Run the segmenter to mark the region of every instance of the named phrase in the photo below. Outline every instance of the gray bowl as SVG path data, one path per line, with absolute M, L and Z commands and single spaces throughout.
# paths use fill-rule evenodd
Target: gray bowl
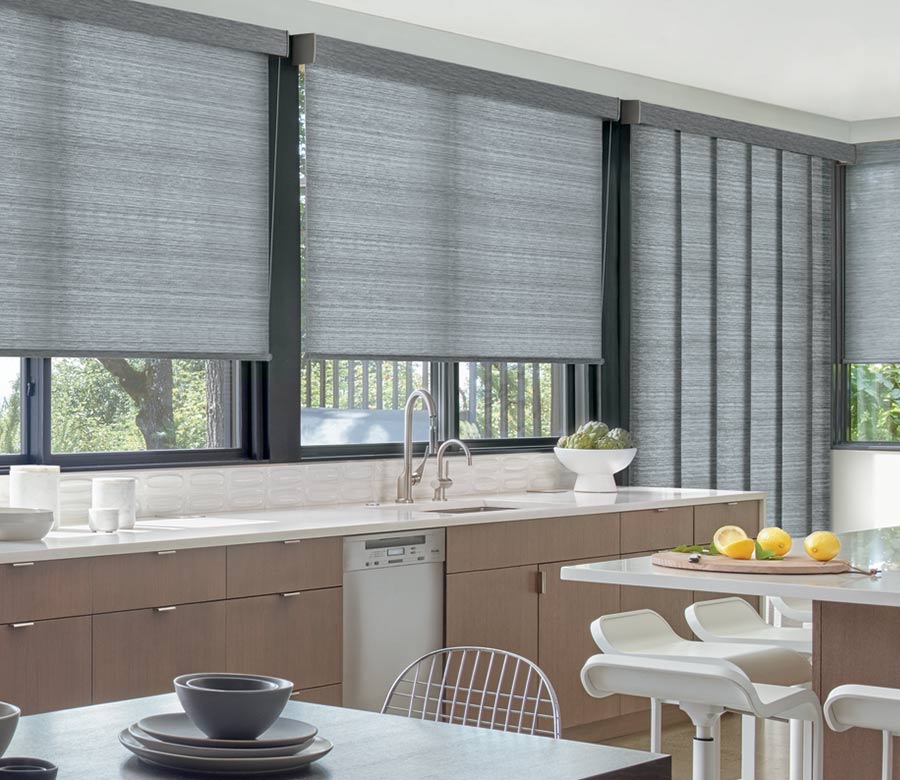
M 191 721 L 210 738 L 244 740 L 255 739 L 272 726 L 281 714 L 293 691 L 293 682 L 270 676 L 221 673 L 196 673 L 177 677 L 174 681 L 175 689 L 181 704 Z
M 20 710 L 17 706 L 0 701 L 0 756 L 3 755 L 9 746 L 17 727 L 20 716 Z
M 21 757 L 9 757 L 0 759 L 0 780 L 56 780 L 58 769 L 53 763 L 42 759 Z

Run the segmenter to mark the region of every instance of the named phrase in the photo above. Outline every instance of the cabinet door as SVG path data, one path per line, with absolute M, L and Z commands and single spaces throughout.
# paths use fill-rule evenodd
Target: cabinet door
M 299 690 L 292 694 L 291 699 L 300 702 L 336 706 L 342 706 L 342 685 L 338 684 L 322 687 Z
M 91 559 L 74 559 L 70 560 L 25 562 L 0 565 L 0 623 L 7 623 L 86 615 L 91 614 Z
M 0 626 L 0 699 L 19 705 L 24 715 L 86 705 L 91 703 L 91 617 L 78 617 L 22 624 Z
M 536 662 L 538 658 L 538 566 L 517 567 L 446 575 L 446 619 L 445 646 L 475 646 L 495 648 L 516 653 Z
M 172 678 L 185 673 L 222 670 L 226 665 L 226 605 L 222 601 L 95 615 L 93 619 L 93 701 L 97 703 L 172 692 Z
M 269 543 L 239 545 L 227 547 L 227 593 L 230 598 L 270 594 L 341 586 L 343 573 L 342 559 L 343 539 L 335 538 L 288 540 Z
M 689 506 L 626 512 L 621 513 L 621 553 L 625 555 L 644 551 L 652 552 L 690 543 L 694 535 L 694 508 Z
M 278 676 L 293 681 L 295 689 L 310 688 L 340 683 L 342 672 L 342 588 L 332 588 L 288 594 L 254 597 L 228 601 L 227 636 L 227 671 Z
M 542 587 L 539 616 L 539 664 L 551 680 L 558 696 L 562 725 L 566 728 L 613 717 L 619 714 L 618 696 L 595 699 L 586 694 L 580 681 L 580 671 L 588 657 L 600 652 L 590 635 L 590 625 L 598 616 L 619 612 L 619 586 L 560 580 L 560 570 L 562 566 L 588 562 L 583 560 L 541 565 Z

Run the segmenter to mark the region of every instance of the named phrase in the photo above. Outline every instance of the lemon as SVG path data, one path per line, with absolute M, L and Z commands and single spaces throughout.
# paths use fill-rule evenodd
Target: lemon
M 804 539 L 804 548 L 807 554 L 812 558 L 818 561 L 828 561 L 836 557 L 839 552 L 841 547 L 840 542 L 836 535 L 831 532 L 825 531 L 815 531 Z
M 777 527 L 768 527 L 761 530 L 757 537 L 757 541 L 762 548 L 779 556 L 787 555 L 791 549 L 792 545 L 792 540 L 789 534 L 782 529 Z
M 724 548 L 734 542 L 748 539 L 746 532 L 740 527 L 732 525 L 727 525 L 719 528 L 715 533 L 713 539 L 713 543 L 717 550 L 724 553 Z
M 732 542 L 719 549 L 720 553 L 730 558 L 736 559 L 747 560 L 751 559 L 755 550 L 755 544 L 753 540 L 748 538 L 743 538 Z

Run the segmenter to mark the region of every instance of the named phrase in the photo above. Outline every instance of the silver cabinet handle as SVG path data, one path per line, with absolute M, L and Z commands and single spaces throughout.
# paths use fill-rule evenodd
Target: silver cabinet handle
M 159 607 L 153 609 L 158 612 L 160 613 L 174 611 L 178 608 L 175 606 L 167 606 L 165 607 Z
M 282 597 L 286 598 L 300 595 L 301 591 L 294 591 L 292 592 L 288 592 L 282 593 Z
M 737 506 L 740 502 L 735 501 L 733 502 L 727 502 L 726 506 Z
M 162 551 L 157 551 L 157 555 L 163 556 L 164 555 L 173 555 L 177 553 L 177 551 L 175 550 L 164 550 Z
M 34 562 L 17 562 L 19 563 L 14 563 L 13 562 L 12 567 L 26 567 L 35 566 Z
M 11 624 L 11 627 L 16 629 L 20 628 L 24 628 L 34 626 L 34 622 L 22 622 L 20 623 L 15 623 Z
M 669 508 L 657 508 L 656 511 L 659 512 L 668 512 L 669 510 Z
M 299 539 L 291 539 L 287 540 L 283 540 L 283 544 L 287 545 L 294 544 L 298 544 L 302 541 Z

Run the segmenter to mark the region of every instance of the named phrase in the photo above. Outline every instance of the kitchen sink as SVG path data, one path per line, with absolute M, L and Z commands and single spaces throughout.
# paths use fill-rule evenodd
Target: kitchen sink
M 427 513 L 454 514 L 462 514 L 477 513 L 499 511 L 512 511 L 520 508 L 507 506 L 503 507 L 489 506 L 476 506 L 474 507 L 464 507 L 424 510 L 423 511 Z

